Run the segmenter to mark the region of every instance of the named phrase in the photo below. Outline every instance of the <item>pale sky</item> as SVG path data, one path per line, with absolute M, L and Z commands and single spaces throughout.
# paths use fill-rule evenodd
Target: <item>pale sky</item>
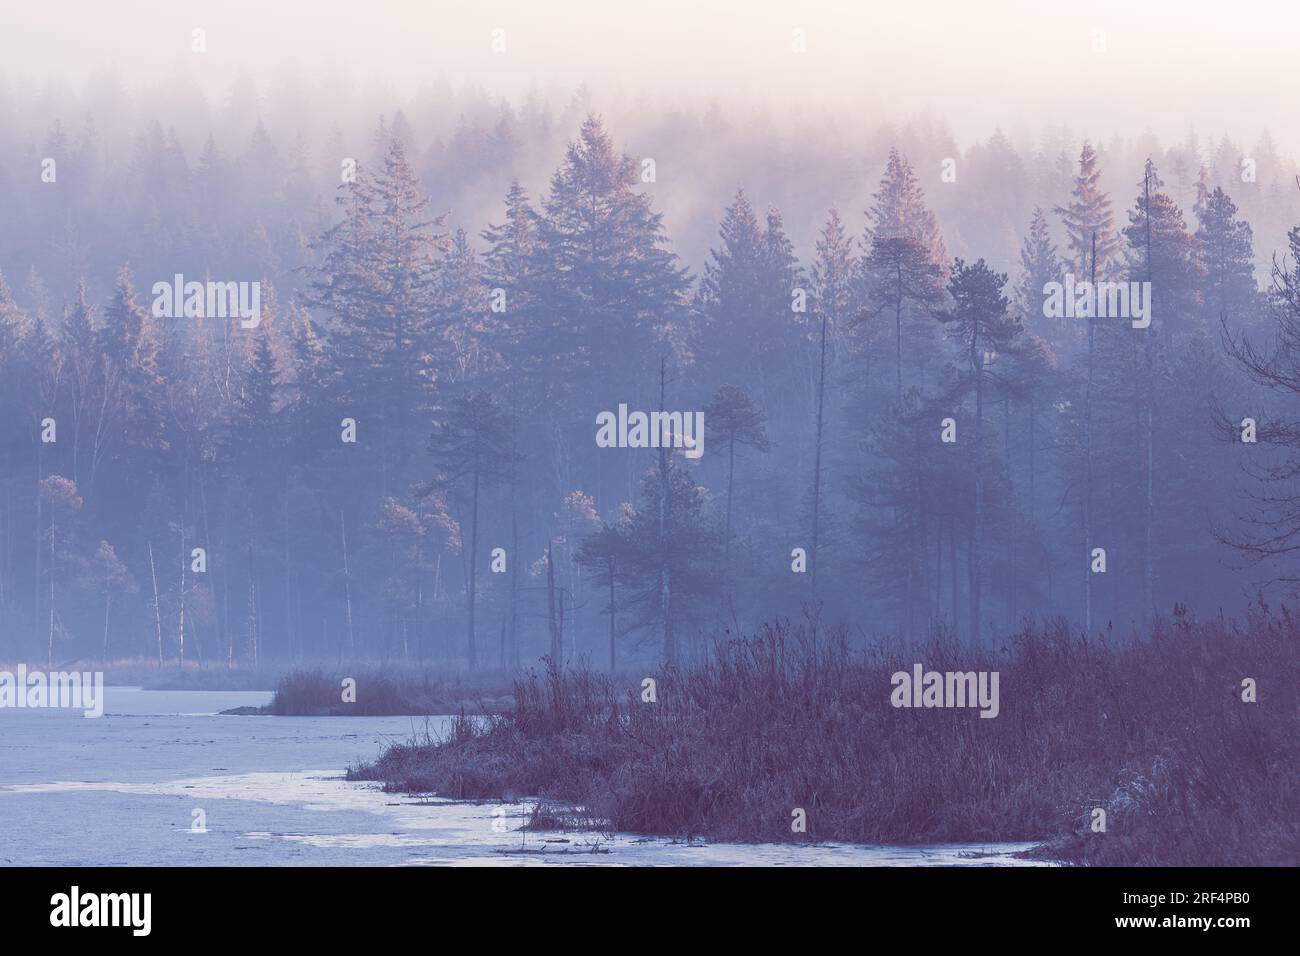
M 874 120 L 927 112 L 948 122 L 963 147 L 998 126 L 1013 132 L 1067 125 L 1079 136 L 1137 135 L 1149 127 L 1166 142 L 1180 141 L 1190 128 L 1251 143 L 1266 126 L 1284 151 L 1300 153 L 1296 71 L 1300 61 L 1300 4 L 1292 0 L 947 0 L 775 2 L 771 0 L 458 0 L 41 0 L 29 3 L 7 2 L 0 17 L 0 74 L 21 92 L 52 80 L 78 92 L 106 67 L 115 69 L 130 90 L 143 91 L 173 75 L 179 63 L 215 98 L 242 68 L 259 82 L 288 67 L 309 79 L 330 67 L 407 94 L 440 77 L 509 95 L 552 84 L 678 98 L 702 104 L 761 98 L 782 109 L 807 105 Z M 191 30 L 206 29 L 207 53 L 191 53 Z M 493 29 L 504 29 L 505 53 L 492 53 Z M 795 29 L 806 35 L 806 53 L 792 52 Z M 1094 52 L 1094 30 L 1104 32 L 1104 52 Z

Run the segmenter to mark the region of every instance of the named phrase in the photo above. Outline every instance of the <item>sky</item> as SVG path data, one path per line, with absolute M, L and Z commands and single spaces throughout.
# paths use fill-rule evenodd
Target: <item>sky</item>
M 773 2 L 768 0 L 657 0 L 641 3 L 604 0 L 365 0 L 152 0 L 47 0 L 6 4 L 0 19 L 0 76 L 21 93 L 54 82 L 79 93 L 111 71 L 133 92 L 146 92 L 184 69 L 215 101 L 242 70 L 260 84 L 286 73 L 311 81 L 332 72 L 406 96 L 441 77 L 514 97 L 532 88 L 574 88 L 583 81 L 599 92 L 728 105 L 756 100 L 777 108 L 829 110 L 844 117 L 899 118 L 927 112 L 946 121 L 963 147 L 999 127 L 1014 135 L 1065 125 L 1078 135 L 1134 137 L 1149 129 L 1166 142 L 1180 140 L 1191 130 L 1251 142 L 1267 127 L 1284 152 L 1300 153 L 1300 124 L 1294 123 L 1297 54 L 1300 50 L 1300 5 L 1291 0 L 1088 0 L 954 0 Z M 206 52 L 191 50 L 195 28 L 206 30 Z

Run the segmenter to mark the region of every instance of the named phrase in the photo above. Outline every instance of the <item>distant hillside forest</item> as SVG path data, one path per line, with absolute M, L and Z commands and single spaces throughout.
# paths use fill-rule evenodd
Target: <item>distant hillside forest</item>
M 878 128 L 866 154 L 835 136 L 764 149 L 766 127 L 716 113 L 637 122 L 634 154 L 583 95 L 563 111 L 501 105 L 424 139 L 401 112 L 351 150 L 337 127 L 321 141 L 259 122 L 236 142 L 223 112 L 197 154 L 158 121 L 104 139 L 93 118 L 0 146 L 0 661 L 154 657 L 167 663 L 399 658 L 467 668 L 513 668 L 551 659 L 615 668 L 642 661 L 690 662 L 715 638 L 781 616 L 847 624 L 853 641 L 945 631 L 970 644 L 991 644 L 1031 617 L 1127 636 L 1166 616 L 1205 620 L 1292 596 L 1300 574 L 1300 184 L 1267 144 L 1250 156 L 1231 144 L 1080 144 L 1063 133 L 1028 153 L 999 134 L 963 153 L 937 127 Z M 597 416 L 620 410 L 704 413 L 703 450 L 597 446 Z M 260 284 L 260 322 L 157 309 L 157 290 L 183 281 Z M 1052 314 L 1047 290 L 1095 281 L 1149 289 L 1149 328 L 1123 315 Z

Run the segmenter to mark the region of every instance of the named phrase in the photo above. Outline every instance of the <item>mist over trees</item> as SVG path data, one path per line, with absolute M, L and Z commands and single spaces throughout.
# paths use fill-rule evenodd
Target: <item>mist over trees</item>
M 808 150 L 794 133 L 723 112 L 601 115 L 584 89 L 557 111 L 537 97 L 516 105 L 451 90 L 342 129 L 322 108 L 293 113 L 241 86 L 201 123 L 143 119 L 112 89 L 76 123 L 0 98 L 0 659 L 150 658 L 242 663 L 268 658 L 392 657 L 472 667 L 526 666 L 543 655 L 616 667 L 637 659 L 691 660 L 714 635 L 783 614 L 849 622 L 859 639 L 944 629 L 971 643 L 994 642 L 1032 615 L 1128 634 L 1163 616 L 1236 614 L 1258 590 L 1288 596 L 1297 584 L 1296 457 L 1300 425 L 1300 191 L 1266 137 L 1248 155 L 1230 140 L 1091 144 L 1056 129 L 1036 144 L 1013 144 L 999 132 L 964 152 L 934 123 L 870 129 L 843 151 Z M 705 412 L 704 453 L 596 446 L 596 415 L 623 406 L 646 411 Z M 151 286 L 179 274 L 190 280 L 261 282 L 261 322 L 153 314 Z M 1118 316 L 1048 316 L 1044 287 L 1067 279 L 1151 284 L 1149 329 Z

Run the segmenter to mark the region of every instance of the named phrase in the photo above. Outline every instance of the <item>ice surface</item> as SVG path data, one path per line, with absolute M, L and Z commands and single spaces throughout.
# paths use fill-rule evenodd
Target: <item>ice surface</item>
M 71 710 L 0 710 L 0 863 L 11 865 L 521 865 L 534 864 L 661 865 L 1025 865 L 1010 855 L 1031 844 L 888 846 L 685 843 L 620 834 L 520 832 L 528 804 L 466 803 L 383 793 L 373 784 L 347 782 L 342 778 L 347 765 L 376 757 L 389 742 L 424 732 L 425 720 L 394 717 L 280 717 L 219 715 L 220 710 L 265 704 L 271 695 L 262 692 L 162 691 L 109 687 L 104 718 L 88 720 Z M 207 832 L 193 832 L 194 809 L 202 809 Z M 433 718 L 431 730 L 450 718 Z

